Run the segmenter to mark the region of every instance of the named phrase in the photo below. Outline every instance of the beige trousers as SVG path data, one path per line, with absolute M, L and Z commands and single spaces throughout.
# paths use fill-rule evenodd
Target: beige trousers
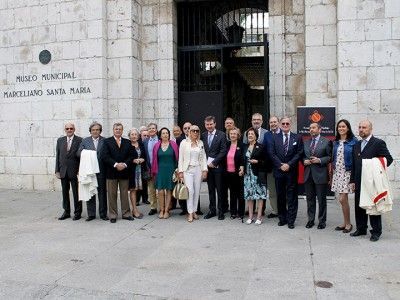
M 118 191 L 119 186 L 122 217 L 127 217 L 131 216 L 131 213 L 129 203 L 128 195 L 129 179 L 107 179 L 107 185 L 108 207 L 108 214 L 110 219 L 116 219 L 118 216 L 118 207 L 117 203 Z
M 148 199 L 150 203 L 150 208 L 156 210 L 157 210 L 157 199 L 155 185 L 155 178 L 151 178 L 151 180 L 148 180 L 147 184 L 148 188 Z
M 277 214 L 278 214 L 277 201 L 276 188 L 275 183 L 275 179 L 273 175 L 273 173 L 268 173 L 267 178 L 267 185 L 269 192 L 269 199 L 270 205 L 272 209 L 272 213 Z

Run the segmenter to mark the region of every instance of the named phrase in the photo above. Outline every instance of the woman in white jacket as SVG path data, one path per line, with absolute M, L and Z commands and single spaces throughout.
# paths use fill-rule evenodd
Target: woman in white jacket
M 207 175 L 207 160 L 203 143 L 200 139 L 200 128 L 196 125 L 191 125 L 189 132 L 189 137 L 181 142 L 179 150 L 179 161 L 178 163 L 179 179 L 184 181 L 189 191 L 189 197 L 187 200 L 188 222 L 192 222 L 193 219 L 198 220 L 198 216 L 195 212 L 197 208 L 200 190 L 202 179 L 206 179 Z

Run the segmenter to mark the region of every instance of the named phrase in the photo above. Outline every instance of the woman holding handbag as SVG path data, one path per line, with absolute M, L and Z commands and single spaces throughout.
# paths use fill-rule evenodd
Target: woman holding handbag
M 207 161 L 203 143 L 200 139 L 200 128 L 196 125 L 191 125 L 189 132 L 189 138 L 182 141 L 179 148 L 179 161 L 178 165 L 179 179 L 184 181 L 189 191 L 189 196 L 187 200 L 188 222 L 199 219 L 195 212 L 197 208 L 201 184 L 202 180 L 207 178 Z

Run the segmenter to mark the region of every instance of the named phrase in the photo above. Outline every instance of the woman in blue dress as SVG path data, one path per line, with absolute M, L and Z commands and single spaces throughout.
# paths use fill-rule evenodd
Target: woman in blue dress
M 170 140 L 170 133 L 169 129 L 164 127 L 159 130 L 159 141 L 155 145 L 153 149 L 152 171 L 152 175 L 155 179 L 155 186 L 158 196 L 158 201 L 160 210 L 159 215 L 160 220 L 169 218 L 169 208 L 171 201 L 172 191 L 174 187 L 172 177 L 177 167 L 179 150 L 177 145 L 174 141 Z
M 258 138 L 258 132 L 252 128 L 247 130 L 246 135 L 248 143 L 244 148 L 245 163 L 244 186 L 244 198 L 248 205 L 249 217 L 245 224 L 251 224 L 253 220 L 254 203 L 257 202 L 257 218 L 255 221 L 256 226 L 262 224 L 262 214 L 263 200 L 267 200 L 266 177 L 265 152 L 262 145 L 257 142 Z

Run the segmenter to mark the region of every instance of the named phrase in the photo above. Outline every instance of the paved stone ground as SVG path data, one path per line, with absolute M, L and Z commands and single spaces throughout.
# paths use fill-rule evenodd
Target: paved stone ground
M 33 192 L 0 190 L 0 299 L 53 299 L 57 298 L 114 299 L 284 299 L 400 299 L 399 211 L 398 206 L 391 216 L 386 216 L 384 224 L 384 234 L 378 243 L 369 242 L 369 237 L 354 238 L 332 230 L 341 220 L 340 208 L 335 201 L 328 202 L 328 221 L 326 230 L 305 229 L 305 201 L 300 201 L 298 219 L 294 230 L 278 227 L 275 221 L 268 220 L 260 226 L 246 225 L 237 220 L 200 220 L 189 224 L 175 211 L 170 220 L 160 220 L 152 215 L 132 222 L 121 220 L 114 224 L 97 219 L 91 222 L 66 220 L 58 222 L 57 218 L 61 213 L 61 192 Z M 318 280 L 332 283 L 332 288 L 322 288 L 315 284 Z M 202 195 L 204 211 L 207 202 L 206 196 Z M 148 212 L 148 205 L 139 207 L 144 212 Z

